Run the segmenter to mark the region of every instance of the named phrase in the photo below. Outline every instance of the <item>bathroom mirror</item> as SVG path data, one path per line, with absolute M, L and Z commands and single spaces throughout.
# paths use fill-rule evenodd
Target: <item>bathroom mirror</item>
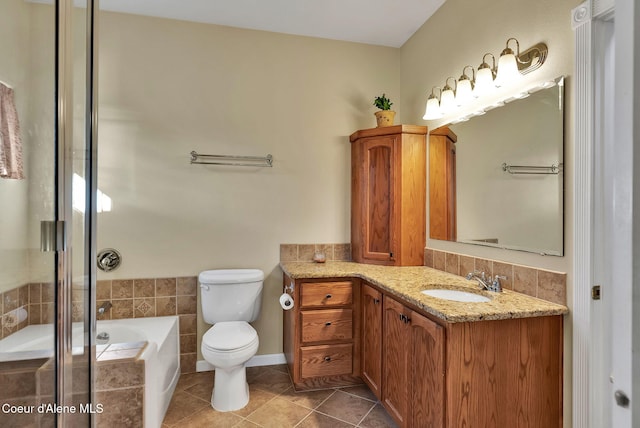
M 465 243 L 562 256 L 564 247 L 563 219 L 564 79 L 562 77 L 521 99 L 515 99 L 468 120 L 449 124 L 447 136 L 453 158 L 445 167 L 455 179 L 448 179 L 450 199 L 456 203 L 451 210 L 449 231 L 445 239 Z M 430 222 L 432 239 L 437 238 L 434 223 L 434 218 Z M 430 168 L 437 169 L 431 162 L 442 162 L 430 156 Z M 434 193 L 434 180 L 430 175 L 430 192 Z

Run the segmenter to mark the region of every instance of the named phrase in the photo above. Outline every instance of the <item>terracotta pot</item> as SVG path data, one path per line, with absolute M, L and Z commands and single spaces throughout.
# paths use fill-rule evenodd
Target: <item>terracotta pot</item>
M 394 118 L 396 113 L 395 111 L 387 110 L 381 110 L 374 113 L 376 117 L 377 123 L 377 127 L 393 126 L 394 122 Z

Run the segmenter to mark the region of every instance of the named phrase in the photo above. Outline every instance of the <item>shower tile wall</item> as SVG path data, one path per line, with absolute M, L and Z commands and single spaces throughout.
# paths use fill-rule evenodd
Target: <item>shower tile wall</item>
M 109 300 L 113 306 L 103 316 L 98 315 L 98 320 L 118 319 L 178 315 L 180 319 L 180 346 L 181 368 L 182 373 L 195 372 L 197 356 L 197 338 L 196 334 L 197 316 L 197 277 L 147 278 L 111 280 L 101 280 L 97 282 L 96 299 L 97 307 Z
M 566 305 L 566 273 L 555 272 L 493 260 L 472 257 L 460 254 L 447 252 L 426 248 L 424 254 L 425 266 L 462 276 L 474 271 L 483 271 L 488 275 L 500 275 L 508 278 L 501 281 L 503 288 L 511 290 L 555 303 Z
M 29 325 L 38 324 L 53 323 L 54 308 L 53 303 L 54 299 L 53 284 L 31 283 L 0 293 L 0 339 L 8 336 L 16 332 Z M 20 322 L 20 316 L 26 312 L 26 318 Z

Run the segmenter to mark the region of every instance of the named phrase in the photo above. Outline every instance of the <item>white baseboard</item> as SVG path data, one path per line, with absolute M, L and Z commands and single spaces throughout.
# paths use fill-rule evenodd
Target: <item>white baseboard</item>
M 246 367 L 263 366 L 285 364 L 286 360 L 283 352 L 278 354 L 273 354 L 257 355 L 251 358 L 245 365 Z M 209 371 L 214 370 L 214 367 L 205 360 L 199 360 L 196 364 L 196 371 L 198 372 Z

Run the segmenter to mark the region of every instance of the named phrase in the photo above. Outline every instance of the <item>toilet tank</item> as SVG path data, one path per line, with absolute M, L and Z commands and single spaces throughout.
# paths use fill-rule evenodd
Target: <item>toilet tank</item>
M 200 272 L 199 279 L 201 294 L 201 302 L 203 318 L 209 324 L 226 321 L 244 321 L 251 322 L 256 320 L 260 313 L 264 274 L 260 269 L 219 269 Z

